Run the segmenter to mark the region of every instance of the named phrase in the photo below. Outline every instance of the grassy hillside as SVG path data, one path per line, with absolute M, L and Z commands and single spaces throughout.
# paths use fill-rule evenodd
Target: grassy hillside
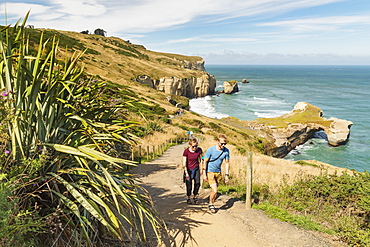
M 184 78 L 193 76 L 196 77 L 201 76 L 205 72 L 184 69 L 183 61 L 194 62 L 203 60 L 201 57 L 191 56 L 186 56 L 174 54 L 154 52 L 147 50 L 144 46 L 132 44 L 119 38 L 111 37 L 105 37 L 93 34 L 83 34 L 75 32 L 50 30 L 26 29 L 27 33 L 30 34 L 31 39 L 34 43 L 38 43 L 41 32 L 44 32 L 44 38 L 51 38 L 55 35 L 59 38 L 61 50 L 67 47 L 71 51 L 82 51 L 87 49 L 86 53 L 83 59 L 86 67 L 86 72 L 92 75 L 99 75 L 101 78 L 121 84 L 125 84 L 130 83 L 130 80 L 140 75 L 147 75 L 155 79 L 158 79 L 165 76 L 176 76 L 180 78 Z
M 260 138 L 258 132 L 234 125 L 229 125 L 226 121 L 208 118 L 191 112 L 185 112 L 185 114 L 174 119 L 169 119 L 169 116 L 176 114 L 177 108 L 170 104 L 166 98 L 168 95 L 131 80 L 140 75 L 147 75 L 154 79 L 158 79 L 165 76 L 175 76 L 180 78 L 199 77 L 205 73 L 204 71 L 184 69 L 185 62 L 195 63 L 204 60 L 200 57 L 156 52 L 147 50 L 144 46 L 131 43 L 115 37 L 105 37 L 93 34 L 85 34 L 67 31 L 27 29 L 26 33 L 30 35 L 32 43 L 38 44 L 42 32 L 45 39 L 52 39 L 55 35 L 59 40 L 59 47 L 62 51 L 79 52 L 87 50 L 82 60 L 86 73 L 106 81 L 110 97 L 136 102 L 132 110 L 135 114 L 131 114 L 131 119 L 142 123 L 142 129 L 146 129 L 145 133 L 150 133 L 151 135 L 141 135 L 143 144 L 150 141 L 154 132 L 159 130 L 169 138 L 176 136 L 169 133 L 183 134 L 188 130 L 192 130 L 195 134 L 216 136 L 220 131 L 229 135 L 232 144 L 243 154 L 250 150 L 262 153 L 264 139 Z M 181 96 L 170 95 L 173 99 L 184 106 L 188 106 L 188 99 Z M 147 128 L 153 128 L 153 124 L 149 122 L 155 122 L 158 127 L 148 131 Z M 149 108 L 141 103 L 151 104 Z

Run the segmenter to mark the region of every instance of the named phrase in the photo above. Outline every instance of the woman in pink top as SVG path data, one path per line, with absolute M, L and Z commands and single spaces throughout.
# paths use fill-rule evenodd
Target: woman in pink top
M 188 143 L 189 147 L 183 151 L 183 157 L 184 178 L 186 185 L 187 199 L 187 203 L 190 204 L 195 203 L 193 204 L 198 204 L 198 200 L 197 198 L 200 186 L 200 168 L 199 166 L 203 152 L 201 148 L 198 146 L 198 142 L 196 138 L 191 138 Z M 192 188 L 193 190 L 193 203 L 191 198 Z M 194 182 L 194 190 L 193 187 L 193 180 Z

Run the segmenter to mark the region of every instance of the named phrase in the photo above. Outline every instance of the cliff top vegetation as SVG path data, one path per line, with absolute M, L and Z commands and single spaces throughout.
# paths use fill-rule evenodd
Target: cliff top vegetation
M 136 78 L 141 75 L 147 75 L 154 79 L 158 79 L 165 76 L 175 76 L 182 78 L 192 76 L 197 77 L 205 72 L 185 69 L 183 68 L 186 62 L 194 63 L 203 61 L 202 57 L 192 56 L 187 56 L 175 54 L 156 52 L 148 50 L 142 45 L 133 44 L 116 37 L 106 37 L 94 34 L 84 34 L 76 32 L 47 29 L 26 29 L 25 32 L 29 35 L 31 44 L 38 44 L 41 33 L 43 33 L 45 39 L 57 36 L 60 41 L 60 47 L 63 51 L 66 47 L 71 51 L 75 52 L 77 51 L 81 52 L 87 49 L 85 54 L 82 59 L 85 67 L 85 71 L 91 75 L 96 75 L 105 80 L 112 81 L 121 84 L 130 84 L 131 79 Z

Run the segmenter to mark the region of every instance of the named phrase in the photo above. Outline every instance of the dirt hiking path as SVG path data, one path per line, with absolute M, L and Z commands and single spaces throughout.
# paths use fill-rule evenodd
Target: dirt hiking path
M 301 229 L 291 224 L 267 217 L 264 213 L 254 209 L 246 210 L 244 202 L 238 201 L 222 194 L 217 198 L 215 205 L 218 210 L 214 215 L 208 211 L 208 200 L 209 190 L 200 189 L 199 205 L 190 205 L 186 203 L 186 193 L 185 185 L 182 180 L 182 153 L 188 144 L 182 144 L 169 148 L 159 159 L 137 166 L 132 172 L 139 175 L 144 187 L 148 190 L 154 202 L 156 208 L 166 223 L 169 236 L 164 239 L 164 246 L 177 246 L 224 247 L 236 247 L 240 246 L 257 247 L 304 247 L 347 246 L 339 242 L 334 241 L 331 236 Z

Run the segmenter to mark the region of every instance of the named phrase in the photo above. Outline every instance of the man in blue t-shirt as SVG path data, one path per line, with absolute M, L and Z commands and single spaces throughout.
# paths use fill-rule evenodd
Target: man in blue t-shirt
M 209 184 L 211 188 L 211 192 L 209 198 L 209 210 L 213 213 L 217 212 L 215 207 L 214 202 L 216 198 L 218 190 L 218 185 L 222 178 L 221 171 L 221 165 L 225 159 L 225 183 L 228 183 L 229 179 L 229 169 L 230 163 L 229 165 L 230 154 L 229 149 L 224 146 L 227 144 L 227 139 L 224 134 L 220 134 L 216 145 L 209 148 L 206 152 L 204 159 L 204 165 L 202 169 L 207 172 L 203 172 L 203 178 L 206 182 L 208 180 Z

